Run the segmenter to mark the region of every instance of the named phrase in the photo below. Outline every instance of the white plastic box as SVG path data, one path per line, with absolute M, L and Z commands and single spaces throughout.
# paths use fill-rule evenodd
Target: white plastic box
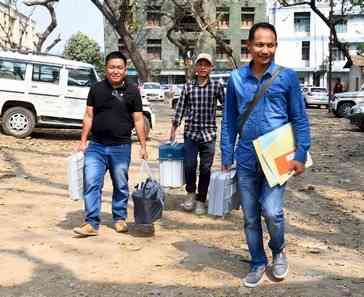
M 185 183 L 184 169 L 183 164 L 183 160 L 160 160 L 160 184 L 164 187 L 179 187 L 184 185 Z
M 78 152 L 73 154 L 68 158 L 68 187 L 70 198 L 73 200 L 78 200 L 83 199 L 84 193 L 83 194 L 84 189 L 83 180 L 84 158 L 84 153 L 82 152 Z
M 238 192 L 237 185 L 236 170 L 232 170 L 227 172 L 217 171 L 212 173 L 211 175 L 207 198 L 208 200 L 208 214 L 215 216 L 220 216 L 222 217 L 228 214 L 234 209 L 238 209 L 240 204 L 240 196 Z
M 160 184 L 164 187 L 179 187 L 184 185 L 185 183 L 184 168 L 183 164 L 184 158 L 184 144 L 182 143 L 170 142 L 159 145 L 160 176 Z

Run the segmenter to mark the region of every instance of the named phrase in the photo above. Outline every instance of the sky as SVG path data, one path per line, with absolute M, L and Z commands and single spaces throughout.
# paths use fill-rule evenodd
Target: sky
M 103 52 L 104 44 L 104 40 L 103 19 L 102 15 L 96 7 L 92 3 L 90 0 L 60 0 L 56 7 L 57 18 L 58 26 L 49 38 L 47 42 L 51 42 L 60 32 L 62 41 L 50 52 L 57 54 L 62 54 L 66 42 L 71 36 L 79 31 L 86 34 L 98 42 Z M 37 26 L 41 32 L 46 28 L 50 21 L 48 10 L 43 7 L 38 6 L 34 13 L 32 18 L 37 22 Z M 27 15 L 29 14 L 29 8 L 21 3 L 18 7 L 20 11 Z

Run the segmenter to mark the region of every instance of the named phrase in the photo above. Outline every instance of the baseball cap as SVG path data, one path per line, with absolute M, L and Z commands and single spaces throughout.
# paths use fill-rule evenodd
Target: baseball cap
M 212 58 L 210 54 L 204 53 L 200 53 L 197 57 L 195 61 L 195 63 L 198 63 L 198 61 L 204 59 L 208 61 L 211 65 L 213 65 Z

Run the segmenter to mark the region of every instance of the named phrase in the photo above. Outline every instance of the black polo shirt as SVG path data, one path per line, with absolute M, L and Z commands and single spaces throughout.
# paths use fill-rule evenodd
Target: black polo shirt
M 134 126 L 134 123 L 132 115 L 135 112 L 142 112 L 142 100 L 138 88 L 133 84 L 125 80 L 121 87 L 114 89 L 109 81 L 106 79 L 97 83 L 91 87 L 87 100 L 87 106 L 93 106 L 93 120 L 91 132 L 92 132 L 92 141 L 106 145 L 113 145 L 131 143 L 131 132 Z

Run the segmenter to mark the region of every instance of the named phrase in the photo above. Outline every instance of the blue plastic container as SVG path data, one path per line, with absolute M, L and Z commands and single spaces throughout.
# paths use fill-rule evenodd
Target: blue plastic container
M 166 160 L 183 160 L 184 158 L 184 144 L 182 143 L 167 143 L 159 146 L 159 160 L 163 161 Z

